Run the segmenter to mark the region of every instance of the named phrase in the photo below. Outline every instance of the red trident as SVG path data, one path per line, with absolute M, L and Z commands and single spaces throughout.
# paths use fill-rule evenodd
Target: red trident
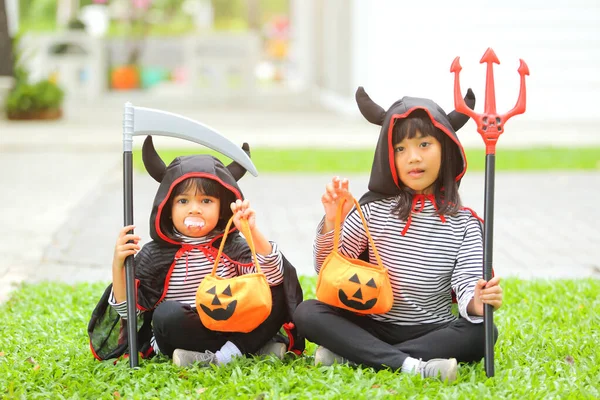
M 485 103 L 483 114 L 478 114 L 466 105 L 460 90 L 459 74 L 462 68 L 459 62 L 459 57 L 455 58 L 449 71 L 455 73 L 454 96 L 456 111 L 468 116 L 476 122 L 478 131 L 482 137 L 486 146 L 486 156 L 484 202 L 484 212 L 483 243 L 484 248 L 483 261 L 483 278 L 488 282 L 493 276 L 492 268 L 493 260 L 493 223 L 495 168 L 495 155 L 496 143 L 499 137 L 505 130 L 505 124 L 512 116 L 524 113 L 526 106 L 526 94 L 525 75 L 529 75 L 529 70 L 525 62 L 521 58 L 518 70 L 520 77 L 520 91 L 518 100 L 514 108 L 505 114 L 500 115 L 496 112 L 494 80 L 493 75 L 493 63 L 500 64 L 499 60 L 492 49 L 488 48 L 479 63 L 487 63 Z M 494 340 L 493 307 L 485 303 L 484 310 L 485 352 L 485 370 L 488 377 L 494 376 Z
M 482 137 L 486 145 L 486 154 L 495 154 L 495 148 L 498 137 L 505 131 L 504 127 L 506 123 L 512 116 L 524 113 L 526 108 L 526 92 L 525 75 L 529 75 L 529 70 L 527 65 L 521 58 L 518 70 L 520 77 L 520 90 L 518 99 L 514 108 L 505 114 L 501 115 L 497 114 L 496 110 L 494 78 L 493 73 L 493 63 L 500 64 L 495 52 L 490 48 L 488 48 L 479 63 L 487 63 L 485 105 L 483 114 L 476 113 L 466 105 L 461 93 L 459 75 L 462 68 L 459 61 L 460 57 L 456 57 L 451 66 L 450 72 L 455 73 L 454 96 L 456 111 L 469 116 L 476 122 L 478 131 Z

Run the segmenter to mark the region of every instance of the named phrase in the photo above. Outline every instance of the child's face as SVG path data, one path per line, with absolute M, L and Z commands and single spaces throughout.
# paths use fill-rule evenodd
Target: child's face
M 199 192 L 194 189 L 190 189 L 174 198 L 171 209 L 171 215 L 174 227 L 182 234 L 189 237 L 201 237 L 206 235 L 212 231 L 216 226 L 219 220 L 220 208 L 220 201 L 217 197 L 208 196 Z
M 432 136 L 423 137 L 421 132 L 418 130 L 416 136 L 411 139 L 406 138 L 399 143 L 394 145 L 395 163 L 396 170 L 399 177 L 403 184 L 420 194 L 431 194 L 433 184 L 438 177 L 441 164 L 441 145 L 439 141 Z

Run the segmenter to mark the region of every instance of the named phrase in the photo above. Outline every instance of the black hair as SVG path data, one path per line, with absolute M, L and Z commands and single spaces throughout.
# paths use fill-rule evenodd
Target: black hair
M 184 180 L 177 184 L 172 191 L 163 209 L 160 222 L 161 228 L 165 235 L 173 240 L 177 240 L 174 234 L 174 227 L 171 217 L 171 212 L 173 199 L 182 194 L 190 190 L 198 193 L 217 198 L 220 200 L 219 220 L 214 230 L 223 231 L 229 220 L 233 214 L 230 207 L 231 203 L 236 201 L 237 198 L 233 192 L 222 185 L 217 181 L 209 178 L 193 177 Z
M 463 162 L 459 147 L 447 134 L 434 126 L 426 111 L 420 109 L 413 111 L 407 118 L 395 120 L 392 135 L 392 144 L 397 144 L 406 138 L 411 139 L 417 136 L 417 130 L 421 133 L 422 137 L 432 136 L 441 143 L 441 162 L 440 169 L 437 179 L 433 184 L 433 191 L 439 215 L 455 215 L 462 206 L 458 189 L 459 185 L 455 178 L 463 171 Z M 398 179 L 401 190 L 397 207 L 394 211 L 401 220 L 407 220 L 411 213 L 414 191 L 405 185 Z

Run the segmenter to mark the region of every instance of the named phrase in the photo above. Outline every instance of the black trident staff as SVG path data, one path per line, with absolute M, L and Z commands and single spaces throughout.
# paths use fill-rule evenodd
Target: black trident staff
M 459 62 L 459 57 L 455 58 L 449 71 L 455 73 L 454 92 L 455 110 L 469 116 L 476 122 L 478 131 L 484 140 L 486 147 L 485 185 L 484 198 L 484 226 L 483 239 L 484 245 L 483 276 L 486 281 L 492 280 L 493 250 L 493 223 L 495 168 L 495 153 L 496 143 L 499 137 L 504 131 L 505 124 L 512 116 L 524 113 L 526 106 L 526 94 L 525 75 L 529 75 L 529 68 L 521 58 L 518 70 L 520 77 L 520 93 L 515 107 L 503 116 L 496 113 L 495 92 L 493 72 L 493 63 L 500 64 L 499 60 L 492 49 L 488 48 L 479 63 L 487 63 L 486 88 L 484 114 L 478 114 L 466 106 L 461 94 L 459 78 L 459 74 L 462 68 Z M 485 345 L 485 370 L 488 377 L 494 377 L 494 352 L 493 309 L 491 305 L 485 304 L 484 311 Z
M 258 173 L 251 160 L 241 147 L 239 147 L 213 129 L 194 120 L 173 113 L 142 107 L 135 107 L 129 101 L 124 106 L 123 129 L 123 170 L 124 204 L 124 226 L 133 225 L 133 185 L 132 148 L 133 136 L 140 135 L 159 135 L 179 138 L 198 143 L 217 151 L 237 162 L 253 175 L 257 177 Z M 125 261 L 126 277 L 127 329 L 130 364 L 132 368 L 138 366 L 137 328 L 135 274 L 134 256 L 128 256 Z

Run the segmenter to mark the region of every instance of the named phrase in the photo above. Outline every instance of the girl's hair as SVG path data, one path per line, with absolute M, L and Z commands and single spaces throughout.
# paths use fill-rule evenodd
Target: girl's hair
M 188 191 L 194 191 L 195 194 L 199 193 L 220 199 L 220 204 L 219 219 L 217 224 L 215 230 L 223 231 L 232 215 L 230 204 L 236 200 L 235 194 L 213 179 L 196 177 L 192 177 L 184 180 L 177 184 L 173 190 L 163 209 L 164 211 L 161 215 L 160 225 L 162 230 L 166 236 L 174 240 L 177 240 L 174 233 L 174 226 L 171 219 L 171 211 L 173 200 L 176 196 L 180 195 Z
M 442 131 L 434 126 L 427 113 L 423 110 L 414 110 L 407 118 L 395 120 L 392 141 L 395 146 L 406 138 L 411 139 L 417 136 L 417 130 L 425 137 L 432 136 L 441 143 L 441 164 L 437 180 L 433 184 L 433 191 L 439 215 L 452 215 L 457 213 L 462 206 L 458 190 L 458 184 L 455 178 L 462 172 L 463 162 L 459 147 Z M 414 191 L 406 186 L 399 180 L 401 190 L 397 207 L 394 211 L 400 219 L 405 220 L 410 216 Z

